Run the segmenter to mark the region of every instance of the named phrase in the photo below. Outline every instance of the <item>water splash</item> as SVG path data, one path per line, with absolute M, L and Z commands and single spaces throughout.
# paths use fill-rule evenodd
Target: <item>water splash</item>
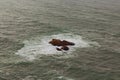
M 33 38 L 29 40 L 25 40 L 23 43 L 25 44 L 25 46 L 19 50 L 17 51 L 19 52 L 15 53 L 23 57 L 24 57 L 29 60 L 33 60 L 37 58 L 37 56 L 41 54 L 46 55 L 50 55 L 55 54 L 60 55 L 58 54 L 63 54 L 63 52 L 59 51 L 57 51 L 55 46 L 53 46 L 47 42 L 51 41 L 49 40 L 56 38 L 54 39 L 66 40 L 72 42 L 76 43 L 75 44 L 75 46 L 71 46 L 69 51 L 67 51 L 67 54 L 74 53 L 72 52 L 76 50 L 76 48 L 78 48 L 91 47 L 90 43 L 91 44 L 92 42 L 87 41 L 82 39 L 82 38 L 81 36 L 69 33 L 65 33 L 63 34 L 59 34 L 55 35 L 45 36 Z M 95 44 L 95 42 L 92 43 Z

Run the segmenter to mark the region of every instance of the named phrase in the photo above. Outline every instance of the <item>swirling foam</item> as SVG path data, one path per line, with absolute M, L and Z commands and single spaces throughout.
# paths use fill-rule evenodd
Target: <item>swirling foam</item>
M 61 34 L 46 36 L 33 38 L 29 40 L 25 40 L 23 43 L 25 44 L 25 46 L 19 50 L 18 51 L 16 54 L 21 56 L 29 60 L 33 60 L 37 58 L 37 56 L 41 54 L 46 55 L 58 54 L 62 54 L 64 52 L 58 51 L 57 51 L 55 46 L 53 46 L 50 44 L 48 42 L 53 39 L 58 39 L 70 41 L 75 43 L 75 46 L 70 46 L 70 50 L 66 52 L 69 53 L 67 54 L 71 53 L 77 49 L 75 48 L 79 48 L 90 47 L 91 42 L 89 42 L 85 40 L 83 40 L 81 36 L 68 33 L 64 34 Z

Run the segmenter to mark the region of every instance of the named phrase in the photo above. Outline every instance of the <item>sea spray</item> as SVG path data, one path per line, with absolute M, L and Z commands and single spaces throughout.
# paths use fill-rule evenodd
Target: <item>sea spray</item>
M 74 53 L 72 52 L 76 50 L 76 48 L 80 48 L 91 47 L 91 43 L 93 46 L 97 42 L 92 42 L 81 39 L 83 38 L 79 35 L 77 35 L 69 33 L 63 33 L 65 34 L 60 34 L 45 36 L 33 38 L 32 39 L 23 41 L 23 42 L 25 45 L 24 47 L 19 50 L 18 51 L 16 54 L 21 56 L 27 59 L 28 60 L 33 60 L 37 58 L 37 56 L 42 54 L 43 55 L 48 55 L 57 54 L 55 55 L 64 54 L 62 53 L 66 54 L 67 53 L 69 56 L 69 54 Z M 70 41 L 75 43 L 75 46 L 71 46 L 69 51 L 68 51 L 65 53 L 64 52 L 60 51 L 58 51 L 56 50 L 56 46 L 51 46 L 53 45 L 49 44 L 49 41 L 52 39 L 58 39 Z

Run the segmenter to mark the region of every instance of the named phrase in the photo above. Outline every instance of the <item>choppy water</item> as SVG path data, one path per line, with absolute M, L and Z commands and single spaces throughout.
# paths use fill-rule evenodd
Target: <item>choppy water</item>
M 1 0 L 0 3 L 0 80 L 119 80 L 120 78 L 120 62 L 119 64 L 120 58 L 120 5 L 119 7 L 120 1 L 118 0 Z M 56 51 L 54 47 L 47 43 L 53 38 L 63 39 L 75 42 L 77 44 L 69 49 L 71 50 L 65 53 Z
M 98 46 L 100 45 L 96 42 L 92 42 L 83 40 L 81 36 L 68 33 L 63 33 L 61 34 L 52 35 L 46 36 L 42 36 L 35 38 L 35 37 L 29 40 L 26 40 L 22 42 L 25 44 L 23 48 L 19 50 L 18 51 L 16 54 L 20 55 L 29 60 L 33 60 L 36 59 L 37 56 L 40 56 L 40 54 L 47 55 L 57 54 L 55 55 L 63 54 L 68 54 L 69 57 L 70 52 L 72 55 L 72 53 L 74 54 L 73 50 L 74 51 L 77 49 L 75 48 L 79 48 L 92 47 L 94 44 L 94 46 Z M 56 46 L 51 46 L 53 45 L 49 44 L 49 41 L 52 39 L 58 39 L 70 41 L 75 43 L 75 46 L 70 47 L 70 50 L 68 51 L 62 52 L 64 51 L 58 51 L 56 50 Z

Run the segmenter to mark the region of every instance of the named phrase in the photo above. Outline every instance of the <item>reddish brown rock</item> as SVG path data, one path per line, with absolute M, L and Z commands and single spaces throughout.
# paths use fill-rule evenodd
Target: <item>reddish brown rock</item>
M 75 45 L 75 43 L 64 40 L 62 42 L 63 45 Z
M 75 43 L 64 40 L 62 41 L 58 39 L 52 39 L 52 41 L 48 42 L 51 44 L 55 46 L 65 46 L 72 45 L 70 46 L 75 45 Z
M 56 50 L 60 51 L 65 50 L 65 51 L 69 50 L 69 47 L 66 46 L 71 46 L 75 45 L 75 43 L 64 40 L 62 41 L 59 39 L 52 39 L 52 41 L 48 42 L 54 46 L 61 46 L 61 48 L 56 48 Z
M 54 46 L 62 46 L 62 41 L 58 39 L 52 39 L 52 41 L 48 42 Z

